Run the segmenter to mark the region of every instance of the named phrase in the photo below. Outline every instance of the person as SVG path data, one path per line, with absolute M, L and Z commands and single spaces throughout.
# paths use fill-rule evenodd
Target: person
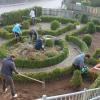
M 39 37 L 36 41 L 35 45 L 35 49 L 38 50 L 44 50 L 43 40 L 40 38 Z
M 34 29 L 30 29 L 29 34 L 29 43 L 33 41 L 34 39 L 36 41 L 38 38 L 38 34 Z
M 15 98 L 17 97 L 17 95 L 15 91 L 15 88 L 14 83 L 12 78 L 12 74 L 13 70 L 16 74 L 20 74 L 19 73 L 16 69 L 15 62 L 14 64 L 15 56 L 13 55 L 11 55 L 7 57 L 2 61 L 2 64 L 1 72 L 3 87 L 3 91 L 4 93 L 7 92 L 8 88 L 6 87 L 10 86 L 12 97 Z
M 91 57 L 89 56 L 91 55 L 82 53 L 80 54 L 79 55 L 75 57 L 73 64 L 74 68 L 80 70 L 84 67 L 85 67 L 85 58 L 87 60 Z
M 32 20 L 32 23 L 34 26 L 35 22 L 35 13 L 34 8 L 32 11 L 31 9 L 29 16 L 30 16 Z
M 21 40 L 21 33 L 22 35 L 21 29 L 22 25 L 18 23 L 16 24 L 15 24 L 12 30 L 13 34 L 14 33 L 16 41 Z

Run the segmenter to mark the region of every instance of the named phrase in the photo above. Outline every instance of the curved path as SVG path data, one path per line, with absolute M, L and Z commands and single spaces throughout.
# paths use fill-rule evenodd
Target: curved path
M 79 51 L 79 49 L 75 44 L 71 43 L 65 43 L 68 44 L 69 52 L 69 54 L 67 58 L 66 58 L 60 63 L 56 65 L 48 67 L 42 68 L 37 68 L 33 69 L 29 68 L 18 68 L 18 71 L 22 73 L 36 72 L 44 72 L 51 71 L 57 68 L 61 68 L 68 67 L 72 64 L 73 61 L 75 56 L 79 54 L 79 52 L 75 49 L 76 47 Z M 62 39 L 64 40 L 65 36 L 67 33 L 64 33 L 64 34 L 57 37 L 57 38 Z M 4 41 L 1 37 L 0 40 L 0 44 L 4 43 L 5 41 L 5 39 Z

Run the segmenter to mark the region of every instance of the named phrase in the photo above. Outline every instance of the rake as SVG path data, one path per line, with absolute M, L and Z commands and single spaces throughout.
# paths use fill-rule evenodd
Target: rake
M 26 78 L 37 82 L 42 84 L 42 87 L 45 88 L 45 81 L 41 81 L 34 78 L 32 78 L 28 76 L 22 74 L 18 74 L 21 76 Z

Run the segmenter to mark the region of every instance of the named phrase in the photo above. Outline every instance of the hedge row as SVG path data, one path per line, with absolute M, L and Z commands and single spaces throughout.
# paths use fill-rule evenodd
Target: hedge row
M 72 42 L 77 45 L 78 45 L 80 49 L 84 52 L 87 52 L 88 51 L 88 47 L 85 42 L 80 39 L 80 38 L 73 36 L 70 35 L 66 35 L 66 40 L 70 42 Z
M 51 35 L 56 36 L 71 30 L 75 28 L 75 25 L 70 23 L 68 25 L 62 28 L 57 29 L 56 31 L 50 30 L 37 30 L 40 35 Z M 7 26 L 3 28 L 0 29 L 0 37 L 7 39 L 10 39 L 14 37 L 13 32 L 12 34 L 12 30 L 11 32 L 13 26 L 12 25 L 8 25 L 10 26 Z M 24 29 L 22 31 L 22 36 L 24 36 L 28 35 L 29 31 L 30 30 Z
M 74 23 L 78 22 L 76 20 L 72 19 L 65 18 L 63 17 L 51 16 L 41 16 L 40 18 L 42 22 L 53 22 L 51 21 L 56 20 L 62 23 L 63 24 Z
M 49 72 L 45 72 L 33 73 L 25 73 L 25 75 L 26 75 L 33 78 L 43 81 L 46 81 L 57 80 L 69 75 L 72 75 L 73 71 L 73 67 L 66 67 L 68 68 L 63 68 L 59 69 L 61 68 L 57 68 L 54 70 Z M 32 81 L 24 77 L 17 75 L 14 74 L 13 78 L 15 78 L 13 79 L 19 82 L 26 82 L 29 81 L 27 82 Z
M 62 51 L 57 55 L 53 57 L 43 60 L 33 60 L 19 59 L 21 58 L 17 59 L 16 60 L 15 62 L 17 67 L 22 67 L 37 68 L 46 67 L 54 65 L 59 63 L 65 59 L 67 57 L 68 53 L 68 49 L 67 45 L 64 41 L 60 40 L 55 44 L 61 46 L 62 47 Z M 8 48 L 6 48 L 10 45 L 14 45 L 12 44 L 16 42 L 13 40 L 15 39 L 11 40 L 8 42 L 2 45 L 0 51 L 0 58 L 2 58 L 6 56 L 8 52 L 7 51 Z
M 90 88 L 96 88 L 100 87 L 100 75 L 98 75 L 98 76 L 94 82 L 91 86 Z
M 50 35 L 57 36 L 62 34 L 73 29 L 75 29 L 75 25 L 70 23 L 69 24 L 62 28 L 60 28 L 54 31 L 55 30 L 38 30 L 39 34 L 48 35 Z
M 14 24 L 19 22 L 23 22 L 22 21 L 27 19 L 28 16 L 29 17 L 30 10 L 34 8 L 30 8 L 28 9 L 20 10 L 16 11 L 12 11 L 7 13 L 3 13 L 1 16 L 1 20 L 2 18 L 1 23 L 4 25 L 9 25 Z M 42 8 L 40 7 L 34 7 L 35 11 L 37 17 L 42 15 Z M 24 17 L 25 15 L 26 17 Z

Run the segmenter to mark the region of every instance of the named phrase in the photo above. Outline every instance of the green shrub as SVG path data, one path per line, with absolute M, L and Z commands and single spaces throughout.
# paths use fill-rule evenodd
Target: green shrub
M 79 88 L 82 84 L 83 83 L 81 73 L 79 70 L 75 70 L 72 77 L 71 81 L 71 85 L 75 88 Z
M 93 58 L 91 58 L 87 61 L 85 62 L 89 65 L 92 65 L 93 66 L 97 64 L 98 62 L 98 60 L 92 57 Z
M 61 52 L 56 55 L 55 56 L 40 60 L 36 59 L 35 60 L 22 58 L 17 58 L 15 61 L 17 67 L 24 67 L 35 68 L 39 68 L 51 66 L 59 63 L 64 60 L 67 56 L 69 52 L 68 53 L 68 48 L 66 43 L 63 41 L 59 41 L 63 43 L 59 43 L 59 46 L 63 47 L 62 48 Z M 8 46 L 12 46 L 15 42 L 16 44 L 15 39 L 13 39 L 6 42 L 6 43 L 0 46 L 1 50 L 0 48 L 0 53 L 1 55 L 0 56 L 1 58 L 7 55 L 8 54 L 9 54 L 8 50 Z
M 34 7 L 35 9 L 35 13 L 36 17 L 38 17 L 42 15 L 42 7 Z
M 84 24 L 88 22 L 88 16 L 86 14 L 82 14 L 84 15 L 81 15 L 80 22 Z
M 96 32 L 100 32 L 100 25 L 98 26 L 96 26 Z
M 53 47 L 54 45 L 54 43 L 52 39 L 46 39 L 45 42 L 45 46 L 49 47 Z
M 96 27 L 93 22 L 88 22 L 87 27 L 87 32 L 91 34 L 96 32 Z
M 96 25 L 100 25 L 100 21 L 96 19 L 92 19 L 92 22 Z
M 13 37 L 13 33 L 9 33 L 6 29 L 2 28 L 0 30 L 0 37 L 7 39 L 9 39 Z
M 92 38 L 93 37 L 89 34 L 85 34 L 83 38 L 83 40 L 87 45 L 89 48 L 91 46 Z
M 12 31 L 13 25 L 8 25 L 4 27 L 4 29 L 11 33 L 12 33 Z
M 66 67 L 68 68 L 57 69 L 59 68 L 52 70 L 54 71 L 49 72 L 45 72 L 35 73 L 23 73 L 26 75 L 33 78 L 44 81 L 48 81 L 49 82 L 51 80 L 57 80 L 62 78 L 68 75 L 71 75 L 73 71 L 72 68 L 73 67 Z M 27 82 L 28 80 L 28 82 L 32 80 L 29 80 L 26 78 L 19 75 L 14 74 L 13 79 L 19 82 L 25 82 L 23 81 Z
M 27 20 L 26 20 L 22 22 L 22 28 L 25 29 L 29 29 L 30 25 L 29 21 Z
M 63 24 L 73 23 L 78 22 L 76 20 L 72 19 L 70 19 L 62 17 L 50 16 L 42 16 L 40 17 L 42 22 L 50 22 L 56 20 Z
M 96 88 L 100 87 L 100 75 L 98 75 L 97 79 L 95 81 L 91 86 L 91 88 Z
M 79 38 L 75 36 L 67 35 L 66 36 L 66 40 L 72 42 L 78 46 L 79 46 L 79 47 L 83 52 L 87 52 L 88 50 L 87 44 Z
M 9 25 L 14 24 L 20 22 L 21 22 L 25 19 L 21 17 L 24 16 L 29 16 L 29 11 L 31 10 L 27 9 L 23 9 L 25 10 L 20 10 L 16 11 L 8 12 L 1 15 L 2 20 L 0 21 L 4 24 L 2 25 Z
M 58 29 L 60 26 L 60 25 L 59 21 L 55 20 L 53 21 L 52 21 L 51 25 L 51 29 L 54 30 Z
M 99 58 L 100 56 L 100 48 L 96 49 L 96 50 L 93 56 L 95 58 Z
M 10 11 L 12 12 L 3 13 L 1 16 L 1 20 L 2 18 L 1 23 L 4 25 L 9 25 L 14 24 L 19 22 L 23 22 L 21 21 L 26 20 L 26 18 L 22 16 L 29 16 L 30 10 L 34 8 L 30 8 L 28 9 L 21 10 L 15 11 Z M 33 7 L 35 8 L 36 16 L 37 17 L 41 16 L 42 14 L 42 8 L 40 7 Z

